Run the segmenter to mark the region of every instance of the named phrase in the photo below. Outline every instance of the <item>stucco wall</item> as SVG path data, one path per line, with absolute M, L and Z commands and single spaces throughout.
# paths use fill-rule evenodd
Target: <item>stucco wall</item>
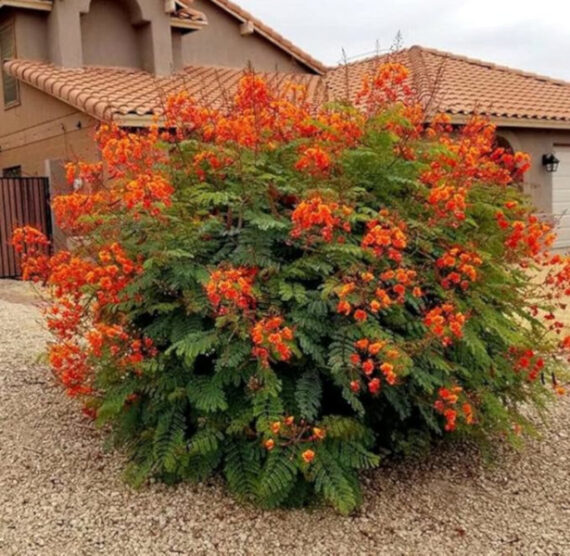
M 108 65 L 132 68 L 142 68 L 141 51 L 139 47 L 139 38 L 137 30 L 131 23 L 131 17 L 126 5 L 115 0 L 93 0 L 88 14 L 81 14 L 81 24 L 83 59 L 85 65 Z
M 92 118 L 32 87 L 21 83 L 20 88 L 21 105 L 5 110 L 0 86 L 0 169 L 20 165 L 25 175 L 44 175 L 44 163 L 46 159 L 54 158 L 61 159 L 79 157 L 85 157 L 91 160 L 98 156 L 92 138 L 93 130 L 96 123 Z
M 233 67 L 246 67 L 250 62 L 257 71 L 305 72 L 309 71 L 285 52 L 275 46 L 269 41 L 257 34 L 242 36 L 240 32 L 240 22 L 218 7 L 204 0 L 195 0 L 193 7 L 205 13 L 208 19 L 208 25 L 202 30 L 185 35 L 182 39 L 182 61 L 184 65 L 200 64 Z
M 49 60 L 49 54 L 47 30 L 47 13 L 27 11 L 18 11 L 15 18 L 17 56 L 21 58 L 36 60 Z
M 163 2 L 155 0 L 68 0 L 54 2 L 52 11 L 48 19 L 48 36 L 50 60 L 56 64 L 66 67 L 78 67 L 89 63 L 135 67 L 139 67 L 159 75 L 169 74 L 173 68 L 171 37 L 169 16 L 165 12 Z M 82 39 L 82 25 L 88 31 L 87 44 Z M 133 25 L 135 29 L 136 48 L 133 47 Z M 121 29 L 127 34 L 122 36 Z M 115 16 L 119 14 L 120 22 Z M 86 53 L 82 52 L 85 45 Z
M 499 128 L 498 134 L 506 138 L 514 149 L 530 153 L 532 160 L 532 166 L 525 179 L 525 191 L 530 194 L 538 210 L 548 213 L 552 212 L 552 174 L 547 173 L 542 166 L 542 155 L 550 153 L 554 150 L 554 144 L 565 144 L 570 145 L 570 130 L 554 130 L 519 128 Z
M 46 176 L 45 162 L 50 159 L 67 161 L 78 159 L 90 161 L 97 161 L 99 156 L 93 137 L 94 127 L 90 128 L 74 129 L 66 131 L 61 130 L 59 134 L 32 142 L 27 143 L 20 147 L 16 147 L 0 153 L 0 169 L 15 166 L 21 166 L 23 176 Z

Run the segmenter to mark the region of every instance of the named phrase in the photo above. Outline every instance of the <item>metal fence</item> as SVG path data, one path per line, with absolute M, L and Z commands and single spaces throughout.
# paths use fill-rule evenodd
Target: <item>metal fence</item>
M 49 199 L 49 180 L 45 178 L 0 178 L 0 278 L 18 278 L 21 272 L 19 257 L 10 244 L 13 229 L 21 226 L 28 225 L 35 227 L 51 238 L 52 232 Z

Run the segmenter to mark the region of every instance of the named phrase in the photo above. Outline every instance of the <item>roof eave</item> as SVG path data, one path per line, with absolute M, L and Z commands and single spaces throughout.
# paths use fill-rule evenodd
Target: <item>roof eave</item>
M 53 7 L 51 2 L 47 2 L 40 0 L 0 0 L 0 8 L 5 7 L 9 7 L 29 9 L 37 10 L 42 11 L 51 12 Z
M 505 117 L 489 116 L 490 121 L 498 127 L 510 127 L 536 129 L 570 130 L 570 121 L 566 120 L 557 120 L 542 118 L 511 118 Z M 460 114 L 450 114 L 451 123 L 457 125 L 462 125 L 468 122 L 474 115 Z
M 174 16 L 170 18 L 170 23 L 171 27 L 180 30 L 184 32 L 188 32 L 197 31 L 207 27 L 208 24 L 207 21 L 199 21 L 184 19 Z
M 120 127 L 129 127 L 136 128 L 149 127 L 155 125 L 161 125 L 161 118 L 151 114 L 142 114 L 144 115 L 130 113 L 124 114 L 117 114 L 112 117 L 112 121 Z

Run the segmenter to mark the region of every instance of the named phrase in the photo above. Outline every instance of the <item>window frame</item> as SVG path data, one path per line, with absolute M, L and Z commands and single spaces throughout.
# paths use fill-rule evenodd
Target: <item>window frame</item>
M 21 105 L 20 86 L 18 79 L 7 74 L 3 69 L 3 65 L 4 59 L 0 51 L 0 71 L 2 82 L 3 99 L 4 111 Z M 7 32 L 11 33 L 11 38 L 13 46 L 12 58 L 17 58 L 16 34 L 15 21 L 12 19 L 0 25 L 0 33 Z M 15 99 L 7 102 L 5 92 L 6 94 L 5 81 L 7 78 L 14 81 L 15 91 Z

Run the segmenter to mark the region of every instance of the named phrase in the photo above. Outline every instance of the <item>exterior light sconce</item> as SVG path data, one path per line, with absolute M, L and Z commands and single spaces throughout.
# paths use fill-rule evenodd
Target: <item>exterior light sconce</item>
M 559 166 L 560 160 L 556 158 L 555 154 L 549 153 L 551 154 L 544 154 L 542 158 L 542 163 L 547 173 L 553 173 L 557 172 Z

